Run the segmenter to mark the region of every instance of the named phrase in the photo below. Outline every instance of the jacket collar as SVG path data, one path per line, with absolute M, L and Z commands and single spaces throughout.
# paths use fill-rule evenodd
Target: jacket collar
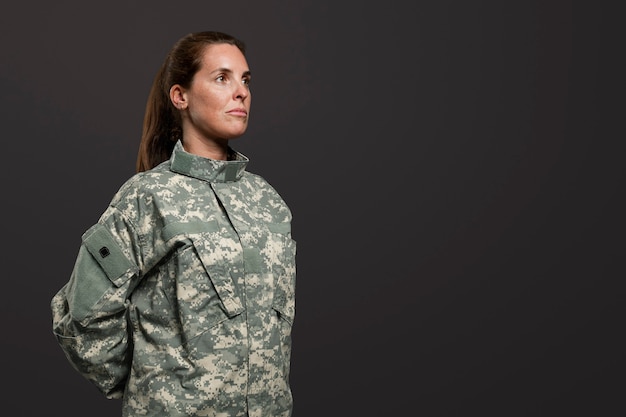
M 189 153 L 185 151 L 180 140 L 175 145 L 170 160 L 170 169 L 175 172 L 200 179 L 210 182 L 231 182 L 238 181 L 243 175 L 249 160 L 245 155 L 230 149 L 235 156 L 235 160 L 214 160 Z

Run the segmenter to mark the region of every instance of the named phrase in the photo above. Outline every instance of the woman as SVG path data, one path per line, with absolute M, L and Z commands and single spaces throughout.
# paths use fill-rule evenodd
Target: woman
M 155 79 L 147 103 L 136 174 L 122 185 L 97 223 L 85 232 L 70 279 L 52 299 L 53 330 L 70 363 L 109 398 L 123 398 L 123 416 L 291 416 L 292 398 L 289 382 L 291 331 L 295 310 L 295 242 L 291 237 L 291 212 L 281 197 L 264 179 L 245 170 L 248 158 L 231 148 L 228 141 L 243 135 L 247 127 L 251 100 L 249 71 L 243 42 L 221 32 L 200 32 L 186 35 L 173 46 Z

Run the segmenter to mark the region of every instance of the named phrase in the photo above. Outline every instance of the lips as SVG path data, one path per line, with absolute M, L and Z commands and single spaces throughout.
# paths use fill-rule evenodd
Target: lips
M 247 116 L 247 112 L 245 109 L 241 108 L 236 108 L 238 109 L 233 109 L 228 111 L 227 114 L 240 117 L 245 117 Z

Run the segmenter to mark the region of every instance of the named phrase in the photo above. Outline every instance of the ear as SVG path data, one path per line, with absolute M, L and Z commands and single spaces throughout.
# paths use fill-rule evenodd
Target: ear
M 178 84 L 174 84 L 170 89 L 170 99 L 175 107 L 180 110 L 185 110 L 188 105 L 186 94 L 184 89 Z

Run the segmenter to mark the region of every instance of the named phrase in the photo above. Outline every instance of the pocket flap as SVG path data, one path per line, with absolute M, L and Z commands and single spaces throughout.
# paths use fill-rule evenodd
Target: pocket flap
M 235 283 L 237 280 L 236 272 L 239 271 L 243 272 L 243 264 L 238 268 L 225 268 L 223 262 L 231 262 L 222 260 L 222 258 L 228 256 L 225 249 L 215 246 L 211 247 L 207 247 L 209 244 L 206 239 L 193 239 L 195 247 L 200 257 L 202 263 L 224 307 L 229 318 L 231 318 L 243 312 L 244 308 L 237 293 L 237 288 Z
M 103 225 L 98 223 L 93 226 L 82 235 L 83 243 L 87 249 L 98 263 L 111 282 L 119 288 L 123 283 L 133 275 L 127 273 L 129 270 L 136 271 L 137 267 L 124 254 L 111 234 Z

